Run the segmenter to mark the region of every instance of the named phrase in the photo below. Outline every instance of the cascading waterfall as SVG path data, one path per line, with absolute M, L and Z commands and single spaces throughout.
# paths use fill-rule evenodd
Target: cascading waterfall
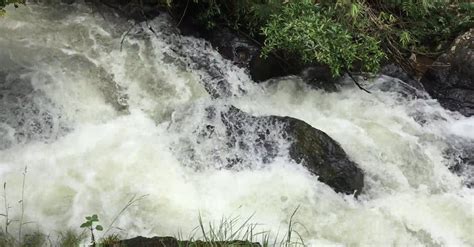
M 465 185 L 472 182 L 473 170 L 457 158 L 474 149 L 474 120 L 445 110 L 429 97 L 410 97 L 410 86 L 385 75 L 367 83 L 373 93 L 367 94 L 347 84 L 338 92 L 330 93 L 309 88 L 296 77 L 281 78 L 261 84 L 254 84 L 246 73 L 225 60 L 203 40 L 180 36 L 164 14 L 146 23 L 135 25 L 110 13 L 100 13 L 83 4 L 48 6 L 30 4 L 24 8 L 10 9 L 0 21 L 0 182 L 5 182 L 11 218 L 19 218 L 23 170 L 27 167 L 24 204 L 26 228 L 51 233 L 68 228 L 77 229 L 84 216 L 97 213 L 106 227 L 133 195 L 147 195 L 118 218 L 115 231 L 125 237 L 186 234 L 197 226 L 199 213 L 206 222 L 236 216 L 247 217 L 253 214 L 252 221 L 275 233 L 284 229 L 292 212 L 300 205 L 295 220 L 305 226 L 298 230 L 308 245 L 435 246 L 474 246 L 474 192 Z M 339 142 L 351 159 L 358 163 L 365 173 L 365 189 L 358 199 L 337 193 L 314 177 L 302 166 L 291 161 L 282 148 L 272 161 L 263 161 L 257 150 L 246 152 L 226 146 L 224 129 L 215 121 L 212 138 L 202 138 L 210 108 L 219 111 L 232 104 L 255 116 L 266 115 L 293 116 L 325 132 Z M 241 166 L 226 170 L 224 162 L 236 155 L 244 159 Z M 289 143 L 275 135 L 273 142 L 281 148 Z M 456 175 L 448 169 L 457 163 L 462 174 Z M 12 231 L 19 226 L 11 223 Z

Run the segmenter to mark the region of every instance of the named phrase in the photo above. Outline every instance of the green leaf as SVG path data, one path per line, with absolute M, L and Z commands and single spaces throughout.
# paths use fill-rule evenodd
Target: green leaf
M 100 225 L 97 225 L 95 229 L 99 231 L 102 231 L 103 229 L 104 228 Z
M 82 228 L 91 227 L 92 226 L 92 222 L 88 221 L 84 223 L 79 227 Z
M 92 219 L 90 220 L 95 221 L 99 221 L 97 214 L 93 214 L 95 215 L 92 215 Z
M 88 221 L 89 221 L 93 218 L 89 216 L 88 216 L 84 218 Z

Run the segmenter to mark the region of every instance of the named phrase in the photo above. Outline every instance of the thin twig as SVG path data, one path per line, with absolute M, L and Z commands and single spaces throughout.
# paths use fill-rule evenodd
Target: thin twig
M 132 25 L 124 35 L 121 40 L 120 45 L 120 51 L 122 51 L 124 40 L 125 42 L 125 39 L 128 35 L 135 25 Z
M 365 91 L 367 93 L 371 94 L 371 92 L 361 86 L 358 82 L 352 75 L 348 70 L 344 71 L 347 73 L 352 80 L 357 86 L 359 89 Z
M 187 0 L 187 2 L 185 8 L 181 17 L 178 23 L 177 24 L 178 28 L 179 27 L 185 15 L 186 15 L 189 4 L 189 1 L 191 0 Z
M 24 201 L 24 196 L 26 177 L 27 171 L 27 167 L 26 165 L 23 174 L 22 188 L 21 197 L 21 202 L 20 200 L 21 206 L 21 214 L 19 224 L 19 242 L 21 246 L 22 230 L 23 223 L 24 217 L 24 210 L 25 206 Z
M 6 184 L 8 183 L 4 182 L 4 187 L 3 185 L 4 191 L 4 198 L 5 214 L 1 215 L 5 217 L 5 235 L 8 236 L 8 227 L 10 223 L 9 218 L 9 208 L 7 200 Z

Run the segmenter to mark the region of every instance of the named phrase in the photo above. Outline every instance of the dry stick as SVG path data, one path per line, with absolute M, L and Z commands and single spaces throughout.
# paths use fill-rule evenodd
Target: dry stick
M 396 62 L 400 65 L 405 72 L 412 73 L 414 69 L 412 64 L 404 58 L 403 54 L 402 53 L 397 46 L 393 44 L 395 42 L 392 36 L 388 35 L 385 40 L 388 47 L 387 46 L 388 51 Z M 369 7 L 366 7 L 366 11 L 368 14 L 369 18 L 376 26 L 380 31 L 382 31 L 386 28 L 390 29 L 390 31 L 392 31 L 390 26 L 388 26 L 383 23 L 379 21 L 376 13 L 374 13 L 373 9 Z
M 21 244 L 22 231 L 22 227 L 24 223 L 23 224 L 24 216 L 24 196 L 25 184 L 27 171 L 27 167 L 26 165 L 23 173 L 22 190 L 20 204 L 21 202 L 21 214 L 19 224 L 19 243 Z
M 184 17 L 187 12 L 188 7 L 189 5 L 189 1 L 191 0 L 187 0 L 187 2 L 185 8 L 181 17 L 178 23 L 177 24 L 178 28 L 179 27 Z
M 144 11 L 143 4 L 143 0 L 140 0 L 140 7 L 141 13 L 145 19 L 145 22 L 148 28 L 153 34 L 157 35 L 157 34 L 153 28 L 149 25 L 147 16 L 146 15 Z
M 7 237 L 8 235 L 8 225 L 10 224 L 9 217 L 9 207 L 7 201 L 6 183 L 5 181 L 4 183 L 4 200 L 5 210 L 5 214 L 3 214 L 1 215 L 5 217 L 5 233 Z
M 358 82 L 352 75 L 348 70 L 345 71 L 353 81 L 358 87 L 359 89 L 364 91 L 370 94 L 371 94 L 371 92 L 361 86 Z
M 121 40 L 120 45 L 120 52 L 122 51 L 124 40 L 125 42 L 125 39 L 128 35 L 135 25 L 136 24 L 132 25 L 124 35 Z
M 95 237 L 94 234 L 92 224 L 90 227 L 91 235 L 91 239 L 92 247 L 96 247 Z

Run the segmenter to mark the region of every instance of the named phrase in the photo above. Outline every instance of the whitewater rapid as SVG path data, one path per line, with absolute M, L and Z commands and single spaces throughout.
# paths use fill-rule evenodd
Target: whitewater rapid
M 309 88 L 297 77 L 288 77 L 259 84 L 253 83 L 245 71 L 225 60 L 203 40 L 178 35 L 165 15 L 136 25 L 108 12 L 101 13 L 83 4 L 46 6 L 31 4 L 16 9 L 8 8 L 6 16 L 0 19 L 0 182 L 5 184 L 11 217 L 19 218 L 23 171 L 27 167 L 24 204 L 28 231 L 38 230 L 53 235 L 67 228 L 78 231 L 84 216 L 97 213 L 105 227 L 133 196 L 146 196 L 121 214 L 111 231 L 125 237 L 188 234 L 197 226 L 199 214 L 207 222 L 217 222 L 223 217 L 248 217 L 263 230 L 270 230 L 275 234 L 286 230 L 290 215 L 299 206 L 295 227 L 309 246 L 474 246 L 474 191 L 464 186 L 474 175 L 468 168 L 459 176 L 447 169 L 456 162 L 456 155 L 447 155 L 447 151 L 456 154 L 474 149 L 474 120 L 445 110 L 434 100 L 427 97 L 404 97 L 397 86 L 404 83 L 384 75 L 366 83 L 372 94 L 367 94 L 348 83 L 338 92 L 330 93 Z M 268 165 L 253 153 L 242 153 L 248 165 L 239 169 L 224 169 L 222 157 L 238 151 L 223 147 L 226 136 L 217 129 L 215 138 L 205 139 L 199 138 L 199 129 L 205 120 L 205 107 L 225 108 L 230 103 L 253 115 L 278 115 L 298 118 L 325 132 L 337 141 L 365 173 L 365 186 L 360 198 L 336 193 L 282 153 Z M 230 96 L 214 100 L 204 88 L 213 79 L 197 61 L 202 59 L 230 83 Z M 10 227 L 13 232 L 19 227 L 13 222 Z

